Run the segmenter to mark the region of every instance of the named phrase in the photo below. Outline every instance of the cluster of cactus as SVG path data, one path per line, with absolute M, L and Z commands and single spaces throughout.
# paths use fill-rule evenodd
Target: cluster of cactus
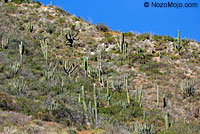
M 126 55 L 127 53 L 127 44 L 124 40 L 124 35 L 125 35 L 121 30 L 121 34 L 119 38 L 118 34 L 116 38 L 117 39 L 117 43 L 120 49 L 120 52 Z
M 122 88 L 123 85 L 124 84 L 117 79 L 116 81 L 112 82 L 112 88 L 117 91 L 120 92 L 121 92 L 123 87 Z
M 41 50 L 42 48 L 43 55 L 46 61 L 46 66 L 48 63 L 48 40 L 44 39 L 45 40 L 40 40 Z
M 74 43 L 76 39 L 74 39 L 78 36 L 79 32 L 79 28 L 78 30 L 75 24 L 71 24 L 70 22 L 69 26 L 69 30 L 67 30 L 67 32 L 65 36 L 68 42 L 70 43 L 70 47 L 72 47 L 73 57 L 75 55 L 74 51 L 75 45 L 75 43 Z
M 75 71 L 78 66 L 79 65 L 75 65 L 73 62 L 70 66 L 70 64 L 68 60 L 62 60 L 64 61 L 59 61 L 60 65 L 62 69 L 65 73 L 66 74 L 66 78 Z
M 10 69 L 12 70 L 12 76 L 14 76 L 19 73 L 21 65 L 20 62 L 16 61 L 10 65 Z
M 183 80 L 180 84 L 180 88 L 183 95 L 184 94 L 186 96 L 191 96 L 195 94 L 196 89 L 195 85 L 194 80 L 190 79 L 187 79 L 185 84 L 183 84 Z
M 183 48 L 183 44 L 181 40 L 180 39 L 180 34 L 178 29 L 178 36 L 177 41 L 178 42 L 174 43 L 174 47 L 175 51 L 181 52 L 179 51 Z
M 144 122 L 145 123 L 135 123 L 134 128 L 135 126 L 135 132 L 138 134 L 152 134 L 153 132 L 153 125 L 150 125 Z
M 135 101 L 136 99 L 139 103 L 141 108 L 142 106 L 142 102 L 141 104 L 142 100 L 142 88 L 143 86 L 141 84 L 139 94 L 138 96 L 138 88 L 136 88 L 135 95 Z
M 93 108 L 92 103 L 93 102 L 89 101 L 88 107 L 87 107 L 85 95 L 84 86 L 82 86 L 82 99 L 81 96 L 80 92 L 79 95 L 78 102 L 81 103 L 82 103 L 84 111 L 85 119 L 85 120 L 88 126 L 89 125 L 91 124 L 94 125 L 96 124 L 97 126 L 98 120 L 98 110 L 100 106 L 100 103 L 97 102 L 97 97 L 96 88 L 96 84 L 94 84 L 94 96 L 93 94 L 94 100 L 94 106 Z
M 43 71 L 43 75 L 46 81 L 47 81 L 51 80 L 54 76 L 54 74 L 55 70 L 53 69 L 52 71 L 52 64 L 50 63 L 49 67 Z
M 13 86 L 16 90 L 17 94 L 20 95 L 25 92 L 25 91 L 27 87 L 26 88 L 26 83 L 23 78 L 18 78 L 20 79 L 16 79 L 13 84 Z
M 52 111 L 57 109 L 59 106 L 60 105 L 56 102 L 57 101 L 51 98 L 47 98 L 45 101 L 45 105 L 48 111 L 52 112 Z
M 160 107 L 160 95 L 159 86 L 158 85 L 156 86 L 157 90 L 157 102 L 156 106 L 159 107 Z M 162 106 L 164 109 L 167 105 L 167 99 L 164 93 L 163 95 Z
M 3 36 L 2 39 L 2 47 L 3 49 L 8 47 L 9 42 L 9 38 L 7 36 Z
M 27 31 L 29 32 L 33 32 L 33 26 L 31 22 L 27 24 Z

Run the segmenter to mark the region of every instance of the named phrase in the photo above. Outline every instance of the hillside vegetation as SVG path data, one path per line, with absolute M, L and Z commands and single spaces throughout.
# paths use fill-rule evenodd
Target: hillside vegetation
M 124 33 L 111 30 L 105 25 L 101 23 L 93 25 L 79 17 L 70 14 L 58 7 L 52 5 L 44 6 L 39 2 L 24 3 L 26 1 L 19 1 L 17 0 L 10 3 L 6 1 L 0 1 L 0 99 L 0 133 L 5 134 L 46 134 L 73 134 L 77 133 L 84 134 L 88 133 L 107 134 L 127 134 L 131 133 L 140 134 L 200 134 L 200 43 L 192 40 L 181 37 L 181 31 L 177 33 L 177 38 L 161 35 L 154 35 L 147 33 L 137 35 L 132 32 Z

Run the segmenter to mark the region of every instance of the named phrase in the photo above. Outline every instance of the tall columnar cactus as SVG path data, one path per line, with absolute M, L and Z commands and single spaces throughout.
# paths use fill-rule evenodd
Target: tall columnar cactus
M 127 55 L 127 50 L 128 52 L 127 47 L 129 45 L 125 42 L 123 45 L 123 54 L 126 55 Z
M 130 106 L 130 99 L 128 86 L 128 79 L 126 79 L 126 87 L 127 97 L 127 101 Z
M 87 77 L 89 69 L 88 58 L 87 56 L 85 59 L 84 57 L 84 67 L 85 73 L 85 77 Z
M 40 40 L 41 50 L 42 48 L 43 55 L 46 61 L 46 66 L 48 63 L 48 40 L 47 40 L 43 39 L 45 40 Z
M 144 111 L 143 116 L 143 121 L 146 122 L 146 111 Z
M 85 118 L 87 125 L 89 123 L 88 120 L 88 114 L 86 102 L 85 95 L 84 86 L 82 86 L 82 102 L 85 116 Z
M 99 83 L 101 83 L 101 71 L 98 67 L 98 75 Z
M 157 84 L 157 107 L 159 107 L 159 102 L 160 104 L 159 97 L 159 86 Z
M 180 39 L 180 34 L 178 29 L 178 36 L 177 41 L 174 45 L 174 49 L 179 52 L 180 52 L 181 48 L 182 50 L 183 45 Z
M 123 53 L 124 47 L 124 32 L 123 34 L 121 30 L 120 43 L 120 52 Z
M 110 102 L 111 98 L 109 88 L 109 81 L 107 79 L 107 86 L 106 90 L 107 88 L 106 93 L 106 97 L 107 105 L 110 106 Z
M 81 94 L 79 92 L 78 102 L 81 103 Z
M 140 87 L 139 100 L 140 108 L 142 106 L 141 102 L 142 98 L 142 84 Z
M 96 125 L 98 121 L 98 113 L 97 104 L 97 100 L 96 89 L 96 85 L 94 83 L 94 104 L 95 116 Z
M 165 94 L 163 94 L 163 107 L 164 109 L 167 105 L 167 100 Z
M 111 94 L 109 92 L 109 81 L 107 79 L 107 95 Z
M 24 51 L 24 46 L 22 42 L 21 43 L 20 45 L 19 43 L 19 51 L 21 59 L 21 63 L 23 63 L 23 59 Z
M 9 42 L 9 38 L 5 36 L 3 36 L 2 39 L 2 47 L 3 49 L 8 47 Z
M 33 26 L 31 22 L 27 24 L 27 31 L 29 32 L 33 32 Z
M 169 113 L 165 115 L 165 126 L 167 130 L 170 126 L 169 121 L 169 120 Z
M 138 88 L 136 88 L 135 95 L 135 99 L 138 100 Z
M 100 49 L 99 60 L 98 58 L 99 64 L 99 82 L 102 88 L 103 87 L 105 90 L 104 80 L 102 66 L 102 58 L 101 51 Z
M 94 109 L 92 107 L 92 102 L 90 100 L 89 103 L 88 107 L 90 118 L 89 117 L 90 120 L 90 124 L 94 125 L 94 115 L 95 117 L 94 113 Z

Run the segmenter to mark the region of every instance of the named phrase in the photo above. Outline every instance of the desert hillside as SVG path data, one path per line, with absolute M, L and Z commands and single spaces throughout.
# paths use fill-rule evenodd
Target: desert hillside
M 101 23 L 93 25 L 79 17 L 73 15 L 54 5 L 45 6 L 38 2 L 34 2 L 14 0 L 10 3 L 4 0 L 0 0 L 0 100 L 0 133 L 5 134 L 83 134 L 151 134 L 200 134 L 200 43 L 181 36 L 181 31 L 177 29 L 177 37 L 154 35 L 148 33 L 140 34 L 136 34 L 132 32 L 125 33 L 112 30 L 105 25 Z

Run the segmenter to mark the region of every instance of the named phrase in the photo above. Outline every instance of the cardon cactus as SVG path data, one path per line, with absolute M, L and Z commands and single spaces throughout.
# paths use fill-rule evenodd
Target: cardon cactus
M 183 84 L 183 80 L 180 84 L 180 88 L 183 95 L 188 96 L 186 97 L 193 96 L 195 93 L 196 89 L 194 81 L 195 80 L 187 79 L 185 84 Z
M 183 44 L 181 40 L 180 39 L 180 34 L 178 29 L 178 36 L 177 41 L 178 42 L 174 43 L 174 47 L 175 51 L 181 52 L 179 51 L 183 48 Z
M 9 42 L 9 38 L 7 36 L 3 36 L 2 39 L 2 47 L 3 49 L 8 47 Z
M 21 65 L 23 63 L 23 59 L 24 51 L 25 48 L 22 42 L 21 43 L 20 45 L 19 43 L 19 51 L 21 59 Z
M 84 111 L 86 124 L 89 124 L 88 117 L 88 112 L 86 103 L 85 94 L 84 86 L 83 85 L 81 89 L 82 91 L 82 102 Z
M 160 104 L 159 97 L 159 86 L 157 84 L 157 107 L 159 107 L 159 102 Z
M 42 48 L 43 55 L 46 60 L 46 64 L 48 64 L 48 40 L 47 40 L 43 39 L 45 40 L 40 40 L 41 50 Z
M 136 134 L 153 134 L 153 125 L 146 124 L 145 122 L 143 123 L 135 123 L 135 126 L 134 124 Z
M 97 102 L 96 89 L 96 85 L 94 83 L 94 105 L 95 119 L 97 125 L 98 119 L 98 115 Z
M 165 115 L 165 126 L 167 130 L 170 126 L 169 119 L 169 118 L 169 113 Z
M 74 39 L 78 36 L 79 32 L 79 28 L 78 30 L 76 24 L 74 24 L 70 23 L 69 26 L 69 30 L 67 30 L 67 34 L 65 36 L 68 42 L 70 43 L 70 47 L 72 47 L 73 55 L 74 56 L 75 55 L 74 52 L 75 44 L 74 44 L 76 39 Z
M 128 86 L 128 79 L 126 79 L 126 86 L 127 98 L 127 103 L 130 104 L 130 98 Z

